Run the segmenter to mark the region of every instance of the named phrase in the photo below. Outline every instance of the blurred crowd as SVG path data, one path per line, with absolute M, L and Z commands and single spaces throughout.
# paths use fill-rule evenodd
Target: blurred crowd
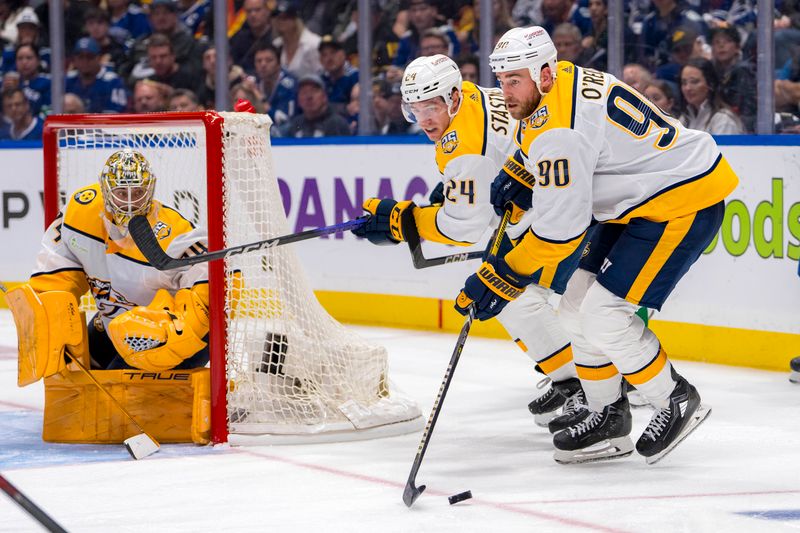
M 66 80 L 63 107 L 65 113 L 191 111 L 214 108 L 215 97 L 214 75 L 217 56 L 213 43 L 212 0 L 65 0 Z M 274 121 L 272 135 L 280 137 L 313 137 L 351 135 L 357 131 L 359 115 L 357 0 L 228 0 L 229 55 L 227 59 L 230 99 L 248 99 L 259 113 L 268 113 Z M 756 77 L 756 0 L 626 0 L 623 80 L 690 127 L 716 134 L 738 134 L 754 132 L 757 102 Z M 372 132 L 379 134 L 418 134 L 418 127 L 405 121 L 401 109 L 400 80 L 404 66 L 420 55 L 446 54 L 456 60 L 466 81 L 477 82 L 482 66 L 478 60 L 480 2 L 490 0 L 370 0 L 372 41 Z M 52 108 L 47 4 L 46 0 L 0 0 L 0 38 L 4 45 L 0 61 L 3 118 L 0 139 L 31 140 L 40 139 L 44 117 Z M 491 0 L 495 27 L 494 42 L 511 27 L 541 25 L 552 35 L 560 59 L 600 71 L 607 69 L 607 0 Z M 800 133 L 800 0 L 775 0 L 775 116 L 777 132 Z

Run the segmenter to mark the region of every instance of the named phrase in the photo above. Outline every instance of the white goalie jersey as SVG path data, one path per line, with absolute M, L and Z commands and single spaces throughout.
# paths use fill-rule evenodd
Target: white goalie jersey
M 161 272 L 149 265 L 129 236 L 119 234 L 119 230 L 106 217 L 99 185 L 91 185 L 72 193 L 65 209 L 48 228 L 42 240 L 42 244 L 30 282 L 35 291 L 66 290 L 80 298 L 88 289 L 95 300 L 99 315 L 105 327 L 114 317 L 139 305 L 147 306 L 160 288 L 174 293 L 183 288 L 193 289 L 208 306 L 207 275 L 208 268 L 205 263 L 187 268 Z M 170 255 L 178 257 L 205 253 L 207 244 L 205 230 L 195 228 L 175 210 L 154 201 L 155 206 L 148 217 L 159 241 Z

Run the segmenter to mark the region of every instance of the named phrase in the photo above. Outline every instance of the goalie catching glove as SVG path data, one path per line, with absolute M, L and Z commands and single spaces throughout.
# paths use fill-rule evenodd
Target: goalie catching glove
M 487 320 L 498 315 L 508 303 L 519 297 L 524 291 L 526 286 L 534 282 L 531 277 L 519 275 L 508 266 L 503 257 L 489 257 L 479 268 L 477 272 L 468 277 L 463 288 L 456 299 L 454 308 L 462 315 L 467 315 L 469 306 L 473 304 L 475 308 L 475 317 L 479 320 Z
M 172 369 L 205 347 L 206 343 L 203 339 L 209 332 L 208 310 L 198 295 L 189 289 L 180 289 L 173 300 L 168 291 L 160 289 L 149 306 L 138 306 L 122 314 L 111 321 L 108 328 L 108 334 L 118 352 L 130 366 L 147 371 L 156 372 Z
M 491 185 L 490 200 L 497 214 L 501 217 L 508 203 L 513 204 L 514 210 L 512 217 L 512 223 L 517 223 L 522 216 L 517 211 L 526 211 L 532 208 L 532 190 L 535 184 L 535 177 L 526 169 L 521 151 L 517 150 L 514 155 L 509 157 Z
M 417 206 L 411 201 L 398 202 L 392 199 L 369 198 L 363 204 L 363 208 L 370 215 L 366 223 L 352 230 L 352 233 L 359 237 L 364 237 L 374 244 L 379 245 L 392 245 L 404 241 L 401 223 L 401 215 L 408 209 L 413 209 Z

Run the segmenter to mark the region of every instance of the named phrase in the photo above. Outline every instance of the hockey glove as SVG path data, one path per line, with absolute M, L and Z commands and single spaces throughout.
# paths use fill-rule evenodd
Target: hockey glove
M 444 182 L 439 182 L 431 191 L 428 198 L 430 205 L 436 204 L 440 205 L 444 204 L 445 200 L 444 191 Z
M 353 235 L 364 237 L 374 244 L 379 245 L 392 245 L 404 241 L 401 224 L 401 215 L 405 210 L 416 208 L 415 204 L 410 201 L 398 202 L 392 199 L 384 199 L 370 198 L 364 202 L 363 207 L 370 215 L 366 223 L 352 230 Z
M 467 278 L 464 287 L 457 297 L 455 304 L 456 311 L 463 315 L 467 315 L 469 305 L 474 303 L 475 309 L 475 317 L 479 320 L 487 320 L 498 315 L 509 302 L 514 300 L 524 292 L 526 286 L 533 282 L 533 278 L 519 275 L 510 268 L 502 257 L 496 257 L 484 262 L 476 273 Z
M 491 185 L 490 200 L 497 214 L 502 216 L 506 206 L 509 202 L 513 204 L 515 210 L 511 220 L 512 224 L 518 222 L 522 215 L 516 211 L 528 211 L 532 206 L 532 190 L 535 183 L 535 178 L 525 167 L 523 157 L 519 149 L 513 156 L 509 157 Z

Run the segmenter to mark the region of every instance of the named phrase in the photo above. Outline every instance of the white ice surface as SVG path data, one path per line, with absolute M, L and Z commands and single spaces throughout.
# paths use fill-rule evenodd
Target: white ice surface
M 42 390 L 38 384 L 22 390 L 16 387 L 16 339 L 9 312 L 0 310 L 0 472 L 70 532 L 363 531 L 375 532 L 518 531 L 555 532 L 575 531 L 708 532 L 800 531 L 800 433 L 797 422 L 800 405 L 800 386 L 789 384 L 786 374 L 681 362 L 675 364 L 714 409 L 708 421 L 661 463 L 649 467 L 638 454 L 618 461 L 566 467 L 553 462 L 551 436 L 536 426 L 525 405 L 537 394 L 531 362 L 510 342 L 469 338 L 416 482 L 429 488 L 409 510 L 400 499 L 419 442 L 420 433 L 365 442 L 242 448 L 166 445 L 151 458 L 134 462 L 121 446 L 55 445 L 41 442 Z M 357 328 L 364 335 L 389 347 L 392 380 L 429 412 L 457 335 L 387 329 Z M 40 527 L 12 501 L 0 493 L 0 532 L 41 531 Z M 641 432 L 651 413 L 646 409 L 634 410 L 634 440 Z M 450 507 L 446 496 L 470 489 L 475 498 Z

